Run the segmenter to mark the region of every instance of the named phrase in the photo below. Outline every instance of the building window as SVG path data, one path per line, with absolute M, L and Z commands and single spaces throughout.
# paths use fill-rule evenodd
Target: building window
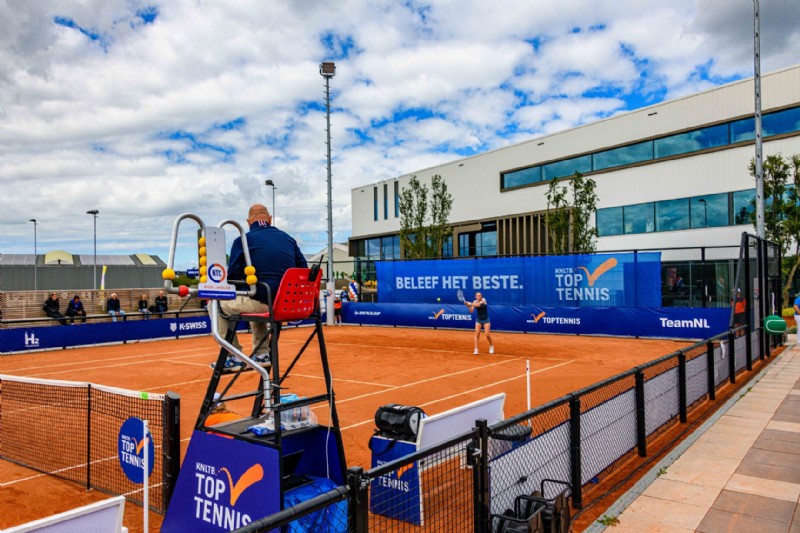
M 598 209 L 596 213 L 596 222 L 598 233 L 600 237 L 619 235 L 623 234 L 623 207 L 613 207 L 611 208 Z
M 572 176 L 577 171 L 585 173 L 623 167 L 633 164 L 710 149 L 754 139 L 754 117 L 741 119 L 668 136 L 584 155 L 551 162 L 543 165 L 533 165 L 529 167 L 501 173 L 501 189 L 506 189 L 534 184 L 559 178 Z M 763 115 L 763 138 L 800 132 L 800 107 L 796 107 L 769 113 Z
M 628 206 L 624 206 L 623 211 L 624 234 L 653 232 L 655 230 L 654 215 L 654 203 L 644 203 Z
M 729 216 L 728 193 L 721 193 L 723 194 L 708 195 L 691 198 L 691 228 L 720 227 L 730 225 Z
M 399 236 L 381 237 L 381 259 L 388 260 L 400 259 L 400 251 Z
M 383 187 L 383 202 L 384 220 L 388 219 L 388 184 L 384 184 Z
M 496 222 L 488 222 L 483 224 L 483 229 L 478 232 L 463 233 L 459 234 L 459 256 L 463 257 L 476 256 L 493 256 L 497 255 L 497 235 Z
M 400 197 L 399 190 L 399 182 L 395 180 L 394 185 L 394 208 L 395 213 L 394 215 L 397 219 L 400 215 L 399 201 Z
M 656 217 L 656 231 L 672 231 L 689 229 L 689 202 L 687 198 L 682 199 L 661 201 L 655 203 Z
M 653 159 L 653 141 L 644 142 L 609 150 L 604 151 L 593 154 L 593 170 L 601 170 L 633 164 Z
M 592 160 L 591 155 L 585 155 L 547 164 L 542 166 L 542 174 L 543 180 L 547 181 L 563 177 L 573 176 L 576 172 L 587 173 L 592 171 Z
M 447 258 L 453 257 L 453 241 L 452 234 L 445 239 L 443 244 L 442 257 Z
M 732 212 L 733 217 L 732 224 L 739 225 L 751 224 L 751 215 L 754 211 L 755 192 L 754 188 L 749 190 L 737 191 L 732 194 L 733 197 L 732 202 L 733 205 Z
M 366 239 L 366 246 L 365 255 L 367 259 L 371 259 L 375 260 L 380 259 L 381 253 L 381 239 L 379 238 Z
M 374 202 L 374 221 L 378 221 L 378 188 L 376 185 L 373 189 Z
M 722 125 L 713 126 L 670 136 L 654 140 L 654 155 L 656 159 L 698 151 L 725 145 L 729 143 L 729 131 L 728 124 L 720 124 Z

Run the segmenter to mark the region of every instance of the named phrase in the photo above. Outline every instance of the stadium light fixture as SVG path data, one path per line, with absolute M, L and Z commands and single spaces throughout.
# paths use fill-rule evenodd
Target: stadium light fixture
M 34 291 L 36 291 L 38 282 L 37 280 L 38 276 L 38 265 L 37 234 L 37 227 L 38 223 L 36 219 L 34 218 L 28 220 L 33 223 L 34 227 Z
M 335 74 L 335 62 L 322 62 L 319 69 L 320 73 L 325 79 L 326 124 L 327 144 L 327 195 L 328 235 L 327 254 L 328 258 L 327 265 L 327 284 L 326 288 L 329 296 L 327 300 L 326 311 L 326 324 L 330 326 L 334 325 L 334 295 L 335 287 L 333 277 L 333 233 L 332 210 L 332 169 L 331 146 L 330 117 L 330 80 Z
M 266 186 L 272 187 L 272 209 L 271 213 L 273 222 L 273 226 L 274 226 L 275 216 L 275 191 L 276 187 L 272 179 L 268 179 L 264 182 Z
M 94 245 L 93 278 L 93 289 L 96 293 L 97 287 L 97 278 L 96 274 L 97 268 L 97 256 L 96 237 L 97 217 L 99 213 L 99 210 L 96 209 L 85 212 L 88 214 L 92 215 L 94 223 L 93 225 L 94 229 L 93 236 Z

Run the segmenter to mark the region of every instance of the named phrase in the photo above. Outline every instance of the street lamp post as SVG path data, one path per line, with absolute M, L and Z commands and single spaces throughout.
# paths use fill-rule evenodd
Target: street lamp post
M 38 261 L 37 238 L 37 227 L 38 223 L 36 219 L 29 219 L 29 221 L 33 222 L 34 228 L 34 291 L 38 290 L 37 289 L 38 281 Z
M 331 327 L 334 323 L 333 311 L 334 305 L 334 293 L 335 289 L 333 277 L 333 233 L 332 210 L 332 170 L 331 147 L 330 116 L 330 80 L 335 74 L 335 62 L 324 62 L 320 64 L 320 73 L 325 79 L 327 151 L 327 210 L 328 214 L 327 277 L 327 289 L 329 296 L 327 300 L 326 313 L 327 318 L 326 323 Z
M 94 229 L 93 235 L 94 235 L 93 242 L 94 240 L 94 250 L 93 273 L 93 289 L 96 293 L 97 287 L 97 279 L 96 275 L 97 265 L 97 258 L 96 235 L 96 222 L 99 211 L 95 209 L 85 212 L 88 214 L 92 215 L 94 223 L 93 225 Z
M 268 186 L 272 187 L 272 209 L 271 213 L 273 222 L 272 224 L 273 226 L 275 225 L 274 220 L 275 222 L 275 190 L 276 188 L 274 183 L 273 180 L 269 179 L 265 181 L 265 185 Z

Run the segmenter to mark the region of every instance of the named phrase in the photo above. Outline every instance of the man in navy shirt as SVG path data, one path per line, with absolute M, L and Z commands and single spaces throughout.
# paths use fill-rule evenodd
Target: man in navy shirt
M 265 206 L 256 203 L 250 208 L 247 220 L 250 230 L 246 235 L 251 262 L 255 269 L 259 282 L 264 282 L 268 285 L 273 296 L 277 291 L 281 280 L 287 269 L 294 267 L 307 268 L 307 262 L 293 237 L 272 226 L 272 217 Z M 224 300 L 219 303 L 224 314 L 261 313 L 268 311 L 268 294 L 266 288 L 259 284 L 254 298 L 239 296 L 234 300 Z M 231 248 L 228 271 L 228 280 L 246 280 L 244 270 L 246 266 L 241 239 L 236 237 Z M 266 324 L 254 322 L 250 324 L 253 331 L 253 346 L 254 352 L 267 334 Z M 265 342 L 259 349 L 254 359 L 268 361 L 268 347 Z M 228 321 L 221 318 L 218 323 L 220 335 L 225 338 L 228 328 Z M 241 291 L 249 288 L 246 284 L 236 284 Z M 242 349 L 235 337 L 232 344 Z

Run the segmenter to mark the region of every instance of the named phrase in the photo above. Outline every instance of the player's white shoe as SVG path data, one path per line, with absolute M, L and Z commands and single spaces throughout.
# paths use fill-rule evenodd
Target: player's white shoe
M 479 350 L 476 348 L 474 351 L 474 355 L 479 355 Z
M 494 347 L 492 346 L 490 346 L 489 350 L 489 354 L 494 354 Z

